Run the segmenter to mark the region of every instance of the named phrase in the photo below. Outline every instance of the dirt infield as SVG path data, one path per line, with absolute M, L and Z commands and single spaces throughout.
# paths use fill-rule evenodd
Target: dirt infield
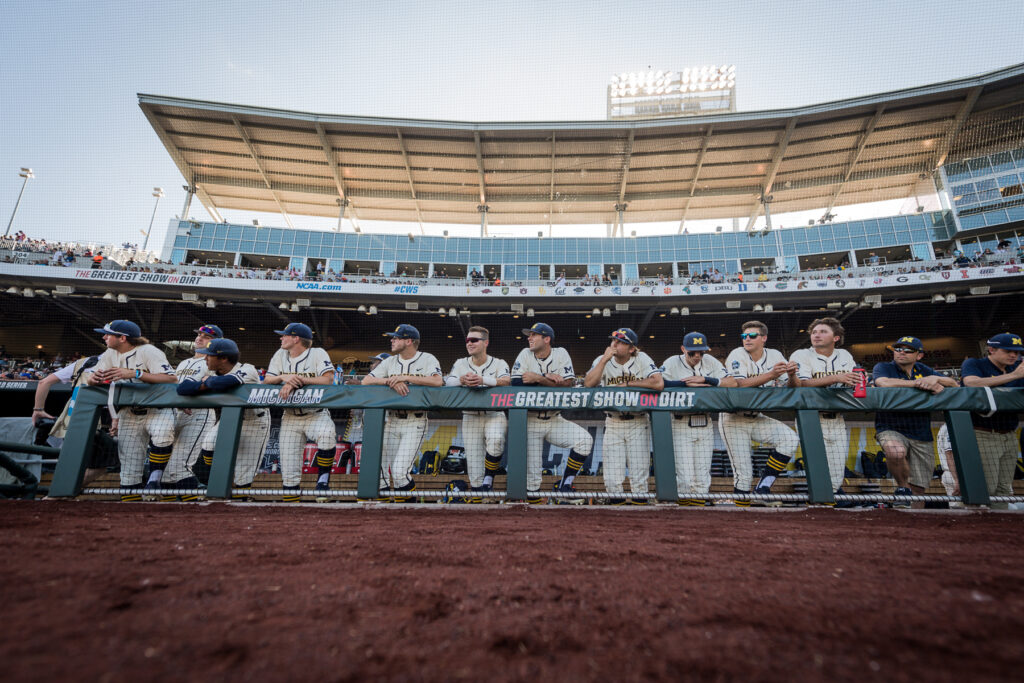
M 476 680 L 1018 680 L 1024 659 L 1024 516 L 1016 514 L 814 510 L 781 511 L 495 506 L 441 506 L 365 510 L 354 505 L 306 506 L 135 504 L 83 502 L 0 503 L 5 591 L 1 653 L 5 680 Z

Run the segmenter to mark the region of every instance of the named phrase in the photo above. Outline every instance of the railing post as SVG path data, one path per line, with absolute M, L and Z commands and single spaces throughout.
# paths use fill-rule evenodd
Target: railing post
M 506 500 L 511 501 L 525 501 L 527 497 L 527 410 L 513 409 L 508 411 Z
M 666 411 L 655 410 L 650 412 L 656 499 L 661 502 L 673 502 L 677 500 L 677 478 L 678 474 L 675 469 L 674 449 L 671 426 L 672 414 Z
M 966 411 L 949 411 L 944 414 L 953 451 L 962 500 L 965 504 L 978 505 L 990 505 L 990 500 L 970 412 Z
M 797 410 L 796 420 L 805 464 L 809 503 L 830 504 L 835 502 L 834 494 L 832 490 L 831 481 L 819 413 L 815 410 Z
M 217 437 L 207 489 L 207 496 L 213 498 L 225 498 L 230 499 L 233 480 L 234 468 L 239 441 L 243 416 L 243 409 L 239 407 L 223 407 L 219 419 Z
M 379 498 L 385 411 L 381 409 L 363 409 L 363 440 L 361 449 L 360 468 L 357 493 L 360 499 L 371 500 Z
M 80 394 L 72 412 L 68 427 L 49 492 L 49 497 L 73 497 L 81 492 L 83 477 L 93 450 L 94 437 L 102 405 L 86 402 Z

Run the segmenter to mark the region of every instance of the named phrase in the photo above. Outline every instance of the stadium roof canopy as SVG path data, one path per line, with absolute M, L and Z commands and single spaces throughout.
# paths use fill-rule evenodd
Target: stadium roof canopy
M 624 222 L 680 221 L 748 217 L 748 229 L 763 211 L 761 196 L 769 196 L 771 211 L 781 213 L 908 197 L 944 163 L 1016 145 L 1024 118 L 1024 63 L 991 73 L 899 91 L 791 109 L 650 120 L 482 123 L 325 115 L 139 94 L 139 104 L 184 176 L 208 210 L 233 209 L 265 212 L 288 214 L 337 217 L 341 200 L 348 200 L 347 216 L 356 219 L 430 223 L 480 223 L 480 206 L 487 206 L 487 222 L 492 225 L 597 224 L 618 222 L 617 206 L 626 205 Z

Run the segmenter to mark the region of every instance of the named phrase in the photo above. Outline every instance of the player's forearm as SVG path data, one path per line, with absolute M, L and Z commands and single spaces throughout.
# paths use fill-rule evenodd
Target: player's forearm
M 411 385 L 415 385 L 433 387 L 440 387 L 445 384 L 441 375 L 432 375 L 430 376 L 406 376 L 405 381 Z
M 627 381 L 627 386 L 634 388 L 639 388 L 659 391 L 664 388 L 664 379 L 660 374 L 656 374 L 644 379 Z
M 879 377 L 874 380 L 875 387 L 885 388 L 908 387 L 916 387 L 916 383 L 915 380 L 906 380 L 884 377 Z
M 283 383 L 285 380 L 285 376 L 279 375 L 273 375 L 267 374 L 262 382 L 265 384 L 269 384 L 274 385 Z
M 603 368 L 596 366 L 587 372 L 584 378 L 584 386 L 588 388 L 598 387 L 603 372 Z
M 970 376 L 964 376 L 962 379 L 965 387 L 997 387 L 1017 379 L 1010 374 L 990 377 Z
M 748 388 L 761 386 L 775 379 L 775 377 L 770 373 L 764 373 L 752 377 L 736 378 L 737 386 L 743 388 Z
M 510 386 L 511 382 L 511 377 L 507 375 L 497 379 L 494 386 Z
M 387 378 L 382 378 L 371 375 L 366 375 L 362 380 L 361 385 L 383 385 L 387 384 Z
M 334 375 L 333 370 L 315 377 L 302 377 L 300 378 L 303 385 L 329 385 L 333 384 Z
M 174 375 L 172 375 L 161 373 L 155 373 L 143 372 L 137 377 L 143 382 L 150 384 L 155 384 L 176 383 L 178 378 Z
M 45 402 L 48 395 L 53 384 L 59 381 L 55 375 L 49 375 L 39 382 L 36 389 L 34 399 L 34 410 L 45 410 Z
M 797 377 L 795 382 L 791 379 L 790 385 L 797 387 L 824 387 L 835 383 L 838 381 L 835 377 L 829 376 L 822 376 L 824 377 L 810 378 L 806 379 Z

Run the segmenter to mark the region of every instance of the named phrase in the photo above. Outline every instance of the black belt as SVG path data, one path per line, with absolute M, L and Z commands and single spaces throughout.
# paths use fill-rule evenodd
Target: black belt
M 546 415 L 535 414 L 530 416 L 537 419 L 542 420 L 549 420 L 559 415 L 559 412 L 557 412 L 552 414 Z
M 748 411 L 740 413 L 740 415 L 745 417 L 752 418 L 757 418 L 762 414 L 758 411 Z
M 645 415 L 625 414 L 605 414 L 610 419 L 615 419 L 627 421 L 630 420 L 641 419 L 645 417 Z
M 707 418 L 711 418 L 708 414 L 696 413 L 692 414 L 684 413 L 673 413 L 672 418 L 678 420 L 682 420 L 687 419 L 692 416 L 703 416 Z
M 129 409 L 133 415 L 140 416 L 144 416 L 148 414 L 148 409 L 142 408 L 133 407 Z
M 426 416 L 425 412 L 394 411 L 393 411 L 391 413 L 391 417 L 396 417 L 401 419 L 416 418 L 421 418 Z
M 821 412 L 819 414 L 822 419 L 836 419 L 842 416 L 836 412 Z

